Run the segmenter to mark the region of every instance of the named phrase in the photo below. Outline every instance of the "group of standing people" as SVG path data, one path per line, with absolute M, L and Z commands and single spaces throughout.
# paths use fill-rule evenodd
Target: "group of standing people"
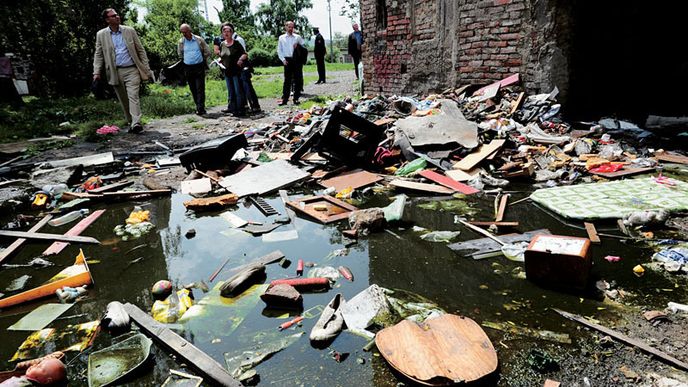
M 113 8 L 103 10 L 102 17 L 108 26 L 97 32 L 93 68 L 93 81 L 100 82 L 103 76 L 114 89 L 132 133 L 140 133 L 143 129 L 139 95 L 140 84 L 152 77 L 147 56 L 136 31 L 130 27 L 122 25 L 120 17 Z M 244 117 L 248 112 L 257 113 L 261 111 L 258 98 L 251 81 L 253 69 L 249 62 L 245 41 L 236 32 L 232 23 L 224 22 L 221 26 L 222 37 L 215 38 L 213 45 L 218 64 L 223 70 L 228 92 L 228 107 L 221 112 Z M 177 50 L 196 108 L 196 114 L 205 115 L 205 80 L 209 61 L 213 53 L 203 38 L 194 34 L 189 24 L 182 24 L 179 29 L 182 36 L 178 42 Z M 280 105 L 286 105 L 293 91 L 293 104 L 298 105 L 303 88 L 303 66 L 307 60 L 308 53 L 302 37 L 294 32 L 294 22 L 288 21 L 285 25 L 285 33 L 278 38 L 277 54 L 284 67 L 284 81 Z M 324 58 L 326 54 L 325 41 L 318 29 L 314 27 L 315 41 L 315 55 L 319 77 L 317 84 L 326 83 Z M 357 24 L 353 24 L 354 32 L 349 36 L 348 50 L 354 61 L 356 78 L 359 79 L 358 68 L 363 40 Z

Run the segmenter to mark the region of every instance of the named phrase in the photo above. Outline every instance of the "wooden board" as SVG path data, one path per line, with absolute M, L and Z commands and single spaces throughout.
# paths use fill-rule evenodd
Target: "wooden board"
M 509 194 L 506 194 L 501 197 L 498 209 L 495 220 L 496 222 L 500 222 L 504 220 L 504 215 L 508 202 L 508 200 L 510 196 Z
M 293 201 L 287 202 L 287 205 L 296 211 L 307 215 L 325 224 L 345 219 L 347 219 L 350 213 L 359 209 L 347 203 L 333 197 L 326 195 L 322 195 L 320 196 L 313 196 L 300 199 Z M 315 206 L 317 206 L 322 205 L 326 206 L 326 211 L 321 211 L 315 210 Z
M 470 186 L 461 183 L 449 177 L 440 174 L 434 171 L 430 170 L 424 170 L 419 173 L 420 176 L 461 193 L 468 195 L 480 192 L 480 191 Z
M 642 168 L 628 168 L 624 167 L 624 168 L 618 171 L 614 172 L 590 172 L 596 175 L 611 179 L 626 176 L 636 175 L 639 174 L 652 172 L 656 171 L 654 167 Z
M 678 155 L 680 154 L 674 154 L 662 152 L 657 152 L 654 157 L 658 160 L 671 163 L 688 164 L 688 156 Z
M 156 342 L 171 351 L 203 376 L 210 384 L 215 385 L 231 387 L 242 387 L 243 385 L 232 377 L 225 368 L 205 353 L 201 351 L 195 346 L 172 331 L 163 324 L 157 321 L 133 304 L 127 303 L 124 308 L 131 318 L 141 329 L 146 335 L 150 337 Z
M 468 181 L 474 178 L 479 175 L 482 170 L 481 168 L 475 168 L 470 170 L 466 171 L 455 169 L 445 171 L 445 175 L 446 175 L 456 181 L 461 182 Z
M 424 192 L 431 193 L 451 195 L 456 191 L 439 185 L 433 184 L 420 183 L 397 179 L 390 182 L 390 186 L 391 185 L 397 188 L 405 189 Z
M 97 239 L 91 237 L 73 236 L 54 234 L 43 233 L 25 232 L 20 231 L 0 230 L 0 236 L 23 238 L 29 239 L 40 240 L 46 240 L 61 241 L 73 243 L 82 243 L 101 244 Z
M 404 320 L 397 325 L 384 329 L 377 334 L 375 340 L 376 345 L 382 355 L 393 368 L 415 381 L 427 385 L 444 385 L 478 380 L 492 373 L 497 369 L 498 361 L 496 351 L 486 334 L 476 322 L 468 318 L 446 314 L 419 325 L 408 320 Z
M 74 226 L 63 235 L 67 236 L 75 236 L 79 235 L 105 212 L 105 210 L 97 210 L 92 213 L 87 217 L 83 219 Z M 41 254 L 45 256 L 59 254 L 64 248 L 68 246 L 68 243 L 64 242 L 55 242 Z
M 0 265 L 8 258 L 12 255 L 26 242 L 27 238 L 18 238 L 16 240 L 0 253 Z M 36 232 L 46 224 L 52 219 L 52 215 L 47 215 L 27 231 L 32 232 Z
M 350 187 L 355 190 L 355 189 L 371 185 L 383 180 L 383 178 L 375 174 L 360 169 L 353 171 L 344 173 L 334 177 L 320 181 L 319 184 L 325 188 L 334 187 L 337 193 L 338 192 Z
M 505 142 L 505 140 L 496 139 L 498 140 L 492 140 L 489 144 L 483 145 L 476 151 L 466 156 L 465 158 L 454 164 L 453 169 L 459 169 L 465 171 L 471 170 L 475 167 L 482 161 L 489 156 L 495 152 L 503 146 Z
M 589 238 L 592 243 L 599 243 L 601 242 L 594 224 L 586 222 L 584 222 L 584 225 Z

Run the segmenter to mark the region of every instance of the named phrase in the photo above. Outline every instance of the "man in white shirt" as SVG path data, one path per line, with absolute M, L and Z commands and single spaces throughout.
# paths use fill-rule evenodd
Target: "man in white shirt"
M 277 50 L 279 58 L 282 62 L 284 66 L 284 79 L 281 106 L 286 105 L 293 85 L 294 94 L 293 101 L 295 105 L 299 104 L 299 100 L 303 83 L 302 66 L 301 59 L 297 57 L 295 50 L 298 45 L 304 46 L 304 41 L 300 35 L 294 33 L 294 22 L 289 20 L 286 24 L 286 33 L 279 37 Z

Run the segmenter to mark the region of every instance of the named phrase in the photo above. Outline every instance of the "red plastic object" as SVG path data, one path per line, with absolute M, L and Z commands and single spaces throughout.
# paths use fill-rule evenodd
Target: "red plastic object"
M 299 259 L 297 263 L 296 273 L 298 277 L 303 275 L 304 267 L 304 261 L 301 259 Z
M 440 174 L 431 170 L 424 170 L 419 173 L 420 176 L 461 193 L 468 195 L 473 194 L 480 192 L 480 191 L 472 187 L 465 184 L 459 182 L 448 177 Z

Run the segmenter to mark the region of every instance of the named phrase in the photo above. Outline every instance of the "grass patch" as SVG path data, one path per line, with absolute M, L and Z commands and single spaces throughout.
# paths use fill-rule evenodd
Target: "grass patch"
M 284 74 L 283 66 L 274 66 L 272 67 L 263 67 L 255 69 L 255 74 L 265 75 Z M 333 71 L 354 70 L 354 65 L 351 63 L 326 63 L 326 72 Z M 314 64 L 304 65 L 303 70 L 304 73 L 317 72 L 317 66 Z

